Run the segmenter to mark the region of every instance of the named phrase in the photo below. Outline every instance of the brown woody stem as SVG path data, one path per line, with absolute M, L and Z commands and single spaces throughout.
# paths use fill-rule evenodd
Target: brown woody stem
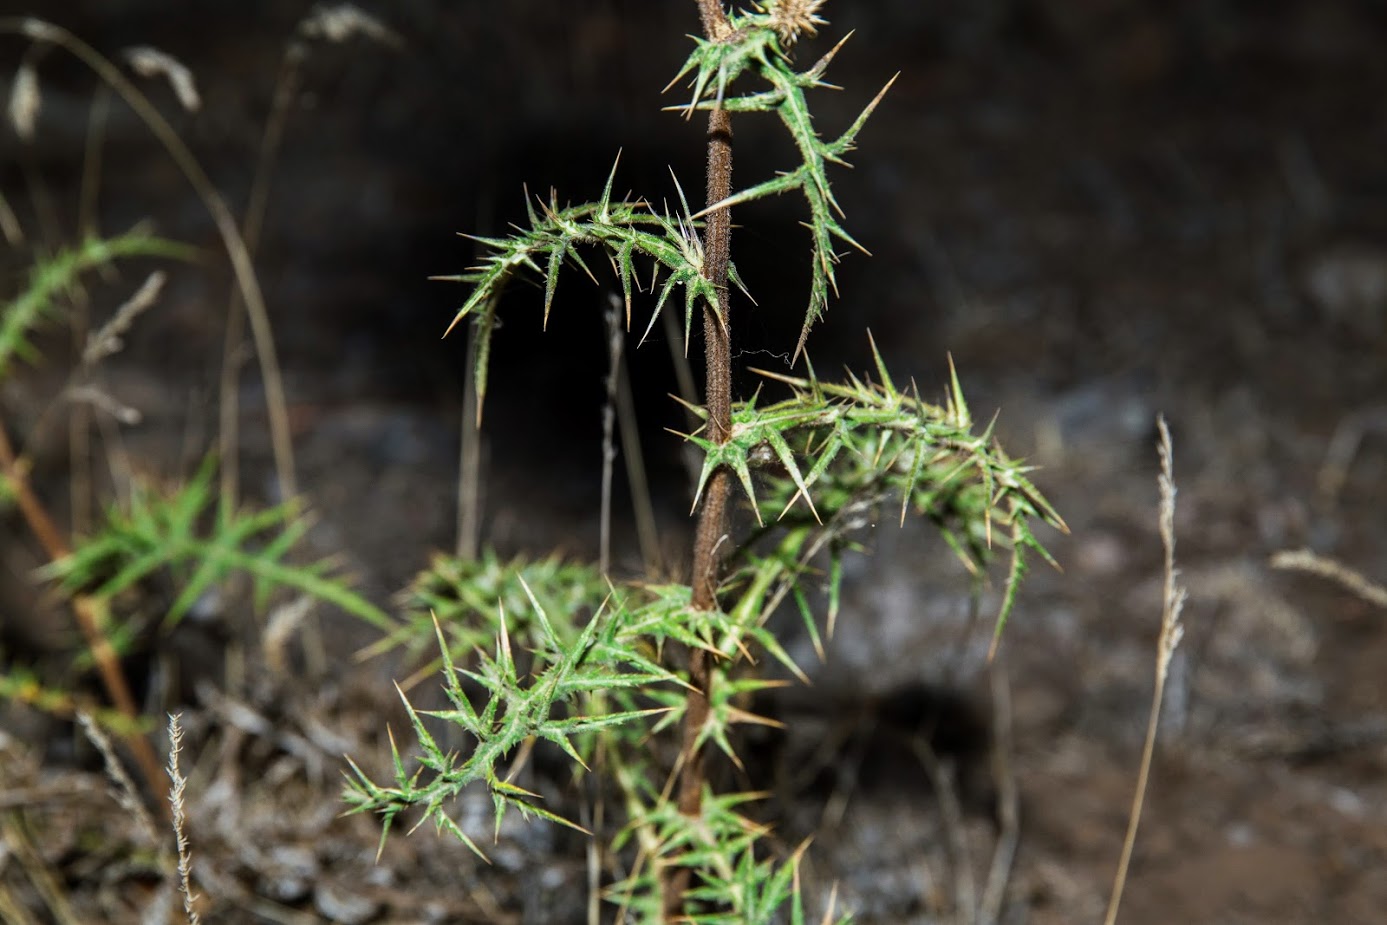
M 719 305 L 716 314 L 709 305 L 703 310 L 706 372 L 705 393 L 708 438 L 718 444 L 727 442 L 731 429 L 731 317 L 727 285 L 730 256 L 731 210 L 725 208 L 708 214 L 704 237 L 704 276 L 717 287 Z M 709 718 L 712 677 L 711 655 L 707 650 L 695 647 L 689 651 L 689 682 L 693 689 L 688 697 L 684 719 L 678 798 L 679 811 L 688 816 L 700 816 L 705 778 L 704 754 L 697 740 Z M 705 491 L 696 529 L 692 577 L 692 608 L 709 611 L 717 607 L 716 592 L 719 581 L 720 558 L 718 552 L 726 531 L 725 513 L 732 482 L 729 472 L 723 468 L 713 474 Z M 727 198 L 731 193 L 732 137 L 729 112 L 716 108 L 709 117 L 706 202 L 709 207 Z M 691 876 L 689 867 L 675 867 L 665 884 L 664 908 L 666 920 L 680 916 Z M 698 0 L 705 35 L 711 40 L 721 39 L 730 31 L 720 0 Z

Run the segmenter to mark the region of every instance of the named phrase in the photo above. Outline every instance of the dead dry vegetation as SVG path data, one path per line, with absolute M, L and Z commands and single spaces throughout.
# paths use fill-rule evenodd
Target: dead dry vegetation
M 0 699 L 0 922 L 588 922 L 613 918 L 593 897 L 632 870 L 632 859 L 560 824 L 497 813 L 488 789 L 464 791 L 447 812 L 486 855 L 406 814 L 383 843 L 378 819 L 342 813 L 347 755 L 374 781 L 392 778 L 392 746 L 417 751 L 395 680 L 418 710 L 444 708 L 431 632 L 404 648 L 381 645 L 382 628 L 440 605 L 436 587 L 399 596 L 437 549 L 489 567 L 523 554 L 532 585 L 601 555 L 614 575 L 680 579 L 693 540 L 689 460 L 664 430 L 691 427 L 678 403 L 685 305 L 673 297 L 675 328 L 639 313 L 622 375 L 609 379 L 608 293 L 566 274 L 544 334 L 537 290 L 505 297 L 480 432 L 465 336 L 437 339 L 467 295 L 427 279 L 478 259 L 458 230 L 499 236 L 526 219 L 523 186 L 580 202 L 599 194 L 621 147 L 617 186 L 677 198 L 668 176 L 702 177 L 705 121 L 661 114 L 658 94 L 700 28 L 697 5 L 573 0 L 559 20 L 542 0 L 476 5 L 417 0 L 371 7 L 209 3 L 200 9 L 61 0 L 0 21 L 9 110 L 0 150 Z M 823 37 L 800 36 L 803 68 L 855 29 L 829 75 L 844 87 L 815 114 L 841 132 L 898 67 L 902 72 L 834 186 L 852 236 L 872 251 L 837 267 L 841 295 L 807 341 L 816 372 L 884 371 L 936 398 L 955 363 L 975 418 L 1024 461 L 1070 532 L 1041 537 L 1064 571 L 1036 567 L 990 659 L 1005 574 L 977 590 L 934 529 L 887 511 L 843 562 L 838 632 L 819 643 L 791 609 L 770 625 L 813 686 L 769 689 L 737 703 L 784 725 L 749 727 L 708 775 L 720 792 L 764 788 L 765 857 L 792 861 L 809 920 L 873 922 L 1376 923 L 1387 906 L 1387 517 L 1387 200 L 1379 101 L 1387 21 L 1373 3 L 1188 4 L 1020 2 L 839 4 Z M 732 397 L 750 397 L 758 368 L 789 376 L 809 285 L 803 219 L 788 195 L 738 211 L 734 260 L 758 306 L 738 307 Z M 541 745 L 508 765 L 533 802 L 610 836 L 623 810 Z M 794 147 L 748 119 L 736 123 L 737 189 L 795 163 Z M 643 475 L 617 464 L 603 487 L 602 457 L 625 434 L 646 450 Z M 116 538 L 85 558 L 68 554 L 114 521 Z M 431 727 L 449 754 L 473 747 L 461 731 Z M 169 713 L 180 717 L 181 747 L 172 777 Z M 729 508 L 736 531 L 756 527 L 746 506 Z

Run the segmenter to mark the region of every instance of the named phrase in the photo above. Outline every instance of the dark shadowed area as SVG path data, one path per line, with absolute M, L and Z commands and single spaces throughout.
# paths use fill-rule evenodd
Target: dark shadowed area
M 1033 570 L 992 667 L 986 659 L 1002 575 L 972 608 L 967 575 L 934 533 L 884 517 L 854 561 L 826 663 L 788 622 L 788 646 L 815 680 L 760 705 L 787 727 L 747 735 L 744 785 L 771 791 L 764 810 L 786 852 L 817 832 L 803 870 L 816 922 L 831 890 L 860 923 L 1101 922 L 1122 844 L 1152 689 L 1162 587 L 1155 420 L 1163 413 L 1173 431 L 1186 637 L 1173 665 L 1147 806 L 1119 921 L 1127 925 L 1380 923 L 1387 894 L 1387 612 L 1321 578 L 1271 568 L 1275 552 L 1307 548 L 1387 582 L 1387 7 L 1373 0 L 877 0 L 834 0 L 823 35 L 797 49 L 806 64 L 855 29 L 827 76 L 843 88 L 817 103 L 825 133 L 841 131 L 897 70 L 902 74 L 861 135 L 852 170 L 833 174 L 849 231 L 873 254 L 844 256 L 837 299 L 807 345 L 820 375 L 870 366 L 869 328 L 897 380 L 942 397 L 952 356 L 976 419 L 989 419 L 1072 529 L 1042 536 L 1064 571 Z M 564 203 L 596 199 L 620 151 L 616 187 L 657 202 L 703 197 L 703 122 L 663 111 L 684 89 L 662 94 L 699 26 L 694 2 L 627 0 L 363 3 L 402 43 L 314 42 L 298 70 L 255 259 L 284 373 L 300 486 L 315 512 L 311 552 L 342 557 L 364 594 L 385 606 L 438 549 L 454 549 L 467 331 L 441 337 L 468 290 L 428 277 L 463 272 L 478 252 L 459 232 L 494 235 L 525 216 L 525 191 Z M 378 861 L 375 822 L 339 816 L 342 755 L 387 770 L 386 726 L 408 728 L 392 683 L 416 666 L 356 655 L 376 634 L 359 620 L 321 608 L 290 638 L 270 637 L 246 590 L 231 588 L 171 634 L 152 637 L 126 664 L 149 716 L 182 711 L 194 869 L 205 923 L 586 922 L 588 842 L 571 832 L 509 816 L 493 842 L 490 797 L 463 798 L 454 818 L 489 851 L 490 867 L 443 834 L 393 831 Z M 0 293 L 12 298 L 37 253 L 145 221 L 204 256 L 172 267 L 162 300 L 135 324 L 98 384 L 140 423 L 102 421 L 80 466 L 107 498 L 132 476 L 183 479 L 214 446 L 231 274 L 215 230 L 190 186 L 132 113 L 68 55 L 0 35 L 0 87 L 32 59 L 44 101 L 32 142 L 0 129 L 0 188 L 25 237 L 0 249 Z M 565 275 L 545 333 L 540 286 L 517 284 L 502 304 L 482 428 L 480 538 L 505 553 L 597 555 L 606 341 L 601 319 L 616 280 L 591 260 L 600 284 Z M 156 865 L 70 714 L 8 697 L 0 708 L 0 920 L 141 923 L 163 897 Z M 202 108 L 186 113 L 164 83 L 141 81 L 239 217 L 248 203 L 286 47 L 309 2 L 2 0 L 3 13 L 49 19 L 112 57 L 133 44 L 159 47 L 192 70 Z M 757 305 L 734 303 L 738 398 L 759 386 L 751 367 L 787 373 L 807 296 L 809 244 L 798 198 L 738 210 L 732 254 Z M 683 337 L 658 322 L 637 350 L 654 298 L 640 294 L 626 346 L 665 570 L 687 569 L 690 495 L 674 364 Z M 11 505 L 0 506 L 0 670 L 38 670 L 88 699 L 101 696 L 88 664 L 74 664 L 71 616 L 34 573 L 46 561 Z M 64 405 L 74 339 L 56 324 L 35 341 L 44 357 L 3 379 L 0 421 L 33 462 L 32 483 L 65 527 L 75 521 Z M 252 501 L 278 500 L 261 377 L 247 338 L 239 380 L 242 494 Z M 797 163 L 771 115 L 734 121 L 737 187 Z M 155 265 L 139 260 L 88 281 L 90 318 L 106 319 Z M 628 486 L 618 464 L 613 562 L 624 575 L 642 568 Z M 538 749 L 524 783 L 556 806 L 582 803 Z M 1001 882 L 988 872 L 1014 836 L 1015 862 Z M 1014 831 L 999 807 L 1014 789 L 1020 810 Z

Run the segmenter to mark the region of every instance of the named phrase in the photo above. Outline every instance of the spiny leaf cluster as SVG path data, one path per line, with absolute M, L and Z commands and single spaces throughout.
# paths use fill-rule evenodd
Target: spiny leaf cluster
M 645 332 L 649 333 L 668 299 L 678 287 L 683 286 L 686 347 L 695 307 L 701 302 L 719 313 L 716 287 L 705 277 L 703 244 L 681 188 L 677 188 L 682 212 L 655 211 L 646 201 L 612 200 L 617 164 L 613 165 L 599 202 L 561 208 L 553 196 L 537 210 L 527 199 L 528 225 L 503 238 L 471 237 L 491 252 L 481 264 L 466 273 L 437 279 L 471 283 L 474 290 L 456 315 L 449 330 L 466 317 L 475 317 L 475 377 L 479 403 L 485 397 L 490 344 L 498 301 L 510 279 L 523 268 L 538 274 L 545 280 L 544 319 L 546 327 L 562 266 L 571 261 L 595 280 L 577 248 L 596 245 L 604 250 L 621 281 L 629 328 L 633 290 L 639 288 L 635 265 L 637 254 L 652 261 L 650 288 L 653 292 L 663 272 L 665 278 Z M 733 281 L 741 285 L 734 266 L 729 272 Z
M 851 374 L 846 385 L 762 372 L 790 386 L 791 398 L 762 408 L 755 399 L 734 407 L 730 440 L 719 445 L 696 435 L 688 437 L 706 453 L 699 491 L 716 468 L 726 466 L 737 475 L 760 522 L 771 516 L 788 532 L 770 556 L 752 556 L 743 577 L 754 576 L 749 585 L 758 604 L 782 598 L 784 591 L 767 596 L 771 576 L 803 574 L 806 564 L 800 554 L 809 539 L 794 539 L 797 530 L 828 529 L 813 547 L 829 546 L 831 553 L 830 627 L 836 611 L 842 537 L 860 521 L 857 511 L 893 496 L 899 499 L 901 521 L 911 509 L 936 524 L 967 570 L 979 576 L 990 560 L 998 529 L 1006 532 L 1003 541 L 1011 547 L 1011 562 L 995 629 L 999 635 L 1012 609 L 1031 551 L 1054 563 L 1030 527 L 1034 520 L 1065 530 L 1063 521 L 1026 476 L 1031 468 L 1007 456 L 994 441 L 991 424 L 979 434 L 972 433 L 972 419 L 955 373 L 945 405 L 940 408 L 896 387 L 873 344 L 877 383 Z M 758 498 L 751 469 L 763 470 L 763 498 Z M 808 516 L 787 517 L 800 502 Z M 792 589 L 804 613 L 802 593 L 796 584 Z
M 575 740 L 638 721 L 656 719 L 668 711 L 662 707 L 611 707 L 630 700 L 619 694 L 684 683 L 632 641 L 631 612 L 618 604 L 599 612 L 571 639 L 562 634 L 534 596 L 530 598 L 534 619 L 533 669 L 527 674 L 520 669 L 503 613 L 493 652 L 476 651 L 474 669 L 454 663 L 440 627 L 435 631 L 443 660 L 444 689 L 453 709 L 418 712 L 401 691 L 421 752 L 417 759 L 419 767 L 411 771 L 392 739 L 394 786 L 378 785 L 355 764 L 344 795 L 353 812 L 375 812 L 383 818 L 382 845 L 395 817 L 416 805 L 439 829 L 450 832 L 483 857 L 481 850 L 449 815 L 447 805 L 469 785 L 483 780 L 492 794 L 498 828 L 508 807 L 577 828 L 574 824 L 534 803 L 536 795 L 510 784 L 496 766 L 531 736 L 557 745 L 579 766 L 586 766 Z M 424 723 L 423 716 L 444 720 L 463 729 L 476 744 L 465 758 L 442 749 Z
M 554 620 L 553 628 L 565 641 L 575 637 L 580 628 L 580 619 L 595 613 L 609 594 L 609 584 L 594 565 L 564 560 L 555 554 L 539 560 L 521 556 L 506 560 L 488 546 L 474 560 L 438 554 L 399 597 L 401 618 L 393 630 L 364 653 L 369 656 L 402 646 L 410 657 L 418 657 L 434 640 L 434 620 L 440 625 L 451 658 L 456 662 L 468 659 L 475 650 L 489 646 L 501 629 L 502 613 L 512 639 L 522 650 L 538 649 L 539 611 L 562 616 Z M 431 674 L 442 664 L 437 658 L 421 670 Z
M 217 495 L 213 485 L 216 464 L 210 457 L 190 480 L 170 492 L 138 484 L 126 503 L 108 506 L 103 523 L 95 534 L 81 541 L 71 554 L 52 563 L 43 571 L 66 591 L 107 600 L 149 577 L 166 570 L 174 574 L 179 592 L 163 616 L 166 626 L 178 622 L 207 591 L 238 574 L 248 576 L 254 581 L 256 606 L 264 606 L 272 590 L 289 588 L 340 608 L 381 628 L 389 624 L 384 613 L 336 577 L 330 559 L 301 565 L 288 561 L 311 525 L 295 501 L 258 511 L 227 511 L 219 505 L 209 514 Z
M 690 586 L 673 583 L 613 584 L 591 565 L 563 560 L 557 556 L 536 560 L 521 556 L 505 560 L 488 547 L 474 561 L 439 555 L 402 595 L 405 617 L 391 632 L 363 653 L 369 656 L 398 647 L 415 656 L 435 641 L 435 625 L 453 662 L 464 663 L 491 646 L 504 631 L 514 649 L 530 654 L 544 651 L 546 638 L 551 633 L 569 645 L 599 608 L 607 608 L 615 627 L 615 641 L 635 653 L 660 657 L 668 643 L 706 650 L 722 661 L 734 661 L 752 645 L 769 653 L 792 671 L 800 672 L 776 638 L 752 619 L 750 611 L 701 611 L 692 607 Z M 666 703 L 676 714 L 683 709 L 682 697 Z M 426 674 L 442 664 L 441 654 L 433 665 L 423 667 L 416 675 Z
M 853 148 L 858 134 L 893 82 L 894 76 L 843 133 L 831 142 L 823 139 L 815 127 L 805 91 L 818 88 L 839 89 L 822 77 L 847 37 L 804 72 L 795 71 L 786 47 L 787 41 L 782 18 L 776 15 L 779 4 L 767 4 L 756 12 L 739 12 L 729 15 L 730 35 L 713 40 L 695 39 L 695 48 L 670 86 L 692 73 L 693 96 L 688 103 L 673 108 L 690 115 L 695 111 L 718 108 L 733 112 L 776 112 L 797 147 L 801 160 L 799 167 L 734 194 L 694 215 L 695 219 L 721 209 L 800 189 L 809 207 L 813 256 L 809 303 L 795 352 L 796 359 L 803 350 L 810 330 L 826 310 L 829 291 L 837 292 L 835 269 L 838 260 L 833 241 L 838 240 L 865 253 L 865 249 L 841 226 L 843 213 L 834 196 L 827 175 L 827 164 L 849 166 L 844 158 Z M 746 72 L 754 73 L 770 88 L 734 97 L 727 95 L 734 82 Z
M 668 801 L 655 800 L 647 810 L 639 812 L 613 843 L 618 850 L 633 834 L 650 833 L 649 857 L 627 877 L 608 888 L 607 897 L 641 922 L 662 921 L 661 873 L 674 866 L 692 869 L 695 881 L 686 895 L 690 910 L 681 920 L 704 925 L 737 925 L 783 921 L 783 910 L 788 902 L 790 925 L 803 925 L 807 920 L 799 884 L 799 866 L 808 843 L 803 843 L 784 861 L 761 857 L 761 842 L 770 830 L 742 813 L 741 808 L 766 796 L 760 793 L 718 794 L 705 789 L 700 817 L 686 816 Z M 834 920 L 831 913 L 820 921 L 852 922 L 848 913 Z
M 582 623 L 581 608 L 550 612 L 526 579 L 526 573 L 548 579 L 573 569 L 554 560 L 501 562 L 489 551 L 472 572 L 485 576 L 489 584 L 468 597 L 497 601 L 496 616 L 458 615 L 497 628 L 492 644 L 456 659 L 441 618 L 433 633 L 443 667 L 444 689 L 453 709 L 423 712 L 404 699 L 420 754 L 407 761 L 392 740 L 393 782 L 380 785 L 354 764 L 344 797 L 354 811 L 380 814 L 387 834 L 396 816 L 413 807 L 423 808 L 424 817 L 481 853 L 449 813 L 449 803 L 471 784 L 485 783 L 493 799 L 498 827 L 507 808 L 574 825 L 535 803 L 536 795 L 509 784 L 499 764 L 531 736 L 557 745 L 584 770 L 598 749 L 605 751 L 611 766 L 641 765 L 643 772 L 628 776 L 627 804 L 641 820 L 667 800 L 652 785 L 660 773 L 647 756 L 649 739 L 683 719 L 688 689 L 685 678 L 662 667 L 662 653 L 669 642 L 712 651 L 720 667 L 709 720 L 700 735 L 737 761 L 729 731 L 737 723 L 759 721 L 738 706 L 747 695 L 777 682 L 732 676 L 731 667 L 750 652 L 749 646 L 770 650 L 788 665 L 790 660 L 773 635 L 760 626 L 738 623 L 752 612 L 694 611 L 686 584 L 610 586 L 607 600 L 594 616 Z M 474 743 L 465 756 L 442 750 L 423 717 L 446 721 L 463 729 Z M 524 620 L 513 620 L 503 598 L 517 585 L 526 597 Z M 545 590 L 562 602 L 574 600 L 551 587 Z

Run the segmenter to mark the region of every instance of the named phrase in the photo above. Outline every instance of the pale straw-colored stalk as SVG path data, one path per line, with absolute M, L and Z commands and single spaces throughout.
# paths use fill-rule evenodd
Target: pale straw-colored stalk
M 1162 620 L 1158 645 L 1155 683 L 1142 758 L 1121 856 L 1104 921 L 1105 925 L 1113 925 L 1116 920 L 1129 869 L 1149 779 L 1165 686 L 1172 658 L 1184 633 L 1181 615 L 1187 591 L 1177 583 L 1174 524 L 1176 488 L 1173 476 L 1173 454 L 1169 430 L 1163 416 L 1158 418 L 1160 464 L 1159 487 L 1159 530 L 1164 552 L 1164 574 Z

